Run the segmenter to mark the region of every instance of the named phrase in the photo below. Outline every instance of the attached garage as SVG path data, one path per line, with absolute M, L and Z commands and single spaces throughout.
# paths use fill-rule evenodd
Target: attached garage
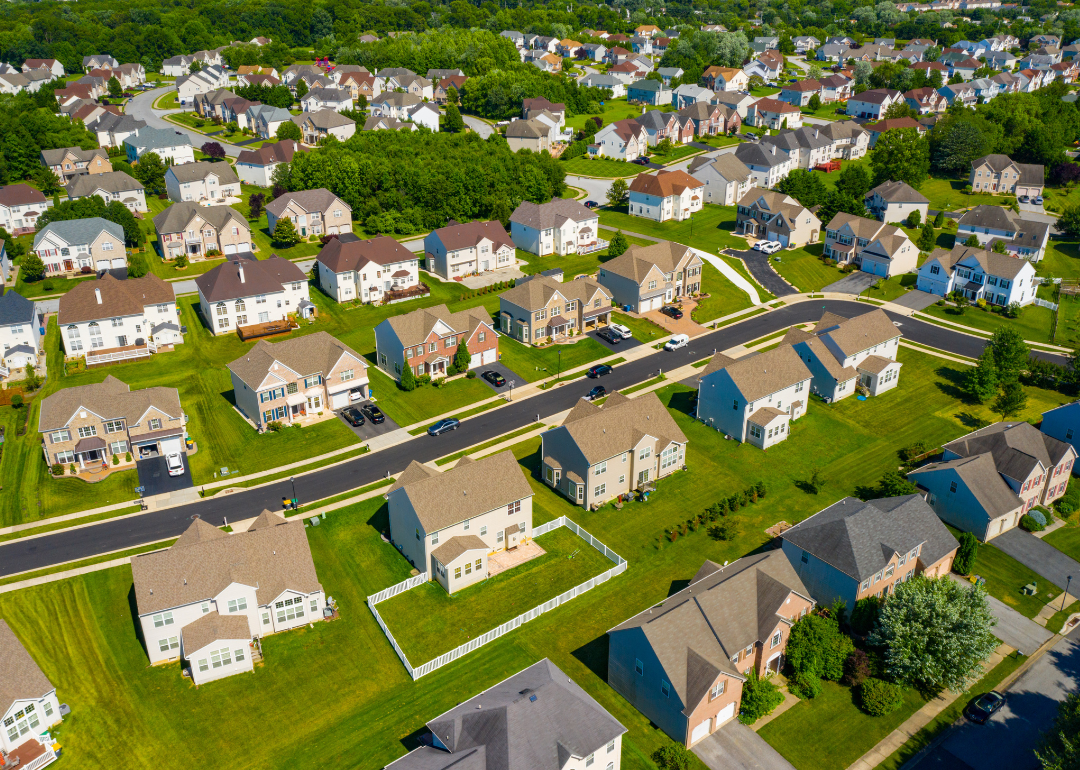
M 228 255 L 237 253 L 237 245 L 228 244 L 224 246 L 223 251 L 224 254 Z
M 690 741 L 691 745 L 706 737 L 710 734 L 711 719 L 706 719 L 706 720 L 697 725 L 692 731 Z
M 115 258 L 111 260 L 111 268 L 122 268 L 126 267 L 126 258 L 123 257 L 119 258 Z
M 105 259 L 100 259 L 95 261 L 95 269 L 100 271 L 101 270 L 108 270 L 110 266 L 109 260 Z
M 639 313 L 644 313 L 653 310 L 659 310 L 663 305 L 663 295 L 658 296 L 647 299 L 640 300 L 639 305 Z
M 482 358 L 481 363 L 485 365 L 495 363 L 496 359 L 497 353 L 495 349 L 490 349 L 482 352 Z
M 330 394 L 331 408 L 333 410 L 343 408 L 349 404 L 349 391 L 345 390 L 336 393 Z
M 727 705 L 716 717 L 715 721 L 718 726 L 724 724 L 735 716 L 735 710 L 736 704 L 733 702 Z
M 471 355 L 470 360 L 470 369 L 478 367 L 482 364 L 482 358 L 481 354 L 477 353 Z
M 162 455 L 174 454 L 183 452 L 183 445 L 182 436 L 176 436 L 167 438 L 161 440 L 160 445 Z
M 251 248 L 250 243 L 245 242 L 243 243 L 238 243 L 236 246 L 237 253 L 241 253 L 250 252 Z

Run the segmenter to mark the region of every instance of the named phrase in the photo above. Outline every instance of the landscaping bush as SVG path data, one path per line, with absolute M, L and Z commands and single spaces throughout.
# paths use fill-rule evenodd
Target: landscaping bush
M 132 457 L 131 452 L 127 452 L 125 456 L 125 462 L 131 463 L 130 462 L 132 461 Z
M 53 476 L 59 476 L 63 475 L 64 470 L 62 464 L 56 463 L 51 466 L 51 472 Z
M 43 290 L 47 292 L 53 290 L 54 286 L 51 280 L 46 279 L 42 285 Z
M 267 423 L 267 427 L 270 431 L 274 432 L 278 432 L 284 428 L 284 424 L 280 421 L 275 420 Z
M 841 632 L 836 618 L 811 613 L 800 619 L 790 630 L 786 654 L 788 663 L 797 675 L 804 674 L 837 682 L 844 674 L 844 662 L 855 649 L 852 640 Z
M 1030 513 L 1022 516 L 1019 525 L 1022 529 L 1028 532 L 1038 532 L 1045 529 L 1044 519 L 1041 521 Z
M 821 693 L 822 685 L 821 679 L 813 674 L 805 672 L 801 672 L 796 674 L 788 683 L 788 690 L 801 699 L 808 700 L 815 698 Z
M 910 446 L 900 450 L 899 455 L 902 462 L 908 463 L 929 451 L 930 448 L 925 441 L 918 441 Z
M 402 370 L 402 375 L 398 383 L 399 389 L 409 392 L 415 389 L 417 385 L 417 379 L 411 366 L 407 366 Z
M 708 528 L 708 532 L 709 536 L 718 541 L 727 541 L 733 539 L 735 532 L 735 527 L 731 521 L 724 519 Z
M 861 636 L 868 634 L 873 628 L 877 622 L 881 601 L 878 597 L 871 596 L 857 601 L 851 615 L 850 623 L 852 631 Z
M 16 409 L 20 409 L 24 403 L 23 398 L 21 394 L 12 394 L 10 403 L 12 407 Z
M 674 743 L 663 746 L 652 755 L 653 762 L 662 770 L 689 770 L 693 765 L 694 754 L 683 745 L 679 743 Z
M 953 563 L 953 570 L 959 574 L 964 575 L 969 575 L 976 561 L 978 550 L 978 540 L 972 533 L 966 532 L 961 534 L 959 541 L 960 545 Z
M 761 679 L 757 676 L 756 669 L 751 668 L 747 679 L 743 686 L 742 696 L 740 706 L 739 720 L 743 723 L 749 725 L 772 712 L 783 700 L 783 695 L 770 679 Z
M 466 374 L 466 379 L 473 379 L 477 377 L 475 370 L 470 369 Z
M 898 685 L 875 678 L 868 678 L 862 684 L 860 690 L 860 696 L 862 707 L 870 716 L 884 716 L 897 710 L 903 702 L 903 691 Z
M 115 454 L 113 454 L 111 460 L 113 465 L 115 466 L 119 464 L 119 457 Z
M 863 684 L 870 675 L 870 659 L 866 652 L 857 648 L 855 651 L 850 654 L 844 663 L 844 674 L 841 683 L 850 687 L 857 687 Z
M 69 467 L 69 471 L 70 475 L 76 475 L 77 472 L 76 467 L 74 463 L 71 463 Z

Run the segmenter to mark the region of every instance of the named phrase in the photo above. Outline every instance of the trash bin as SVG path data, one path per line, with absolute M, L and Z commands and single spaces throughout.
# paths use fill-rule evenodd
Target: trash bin
M 185 441 L 186 449 L 189 450 L 193 449 L 194 442 L 192 438 L 186 436 Z

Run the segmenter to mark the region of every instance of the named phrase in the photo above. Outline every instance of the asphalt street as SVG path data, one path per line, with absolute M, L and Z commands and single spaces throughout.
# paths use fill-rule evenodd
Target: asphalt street
M 293 496 L 290 482 L 286 480 L 222 497 L 211 497 L 195 503 L 53 533 L 0 546 L 0 576 L 38 569 L 179 536 L 196 516 L 220 527 L 226 516 L 236 519 L 253 517 L 263 509 L 280 510 L 282 496 Z M 295 479 L 295 492 L 301 502 L 333 497 L 402 471 L 412 459 L 425 462 L 466 448 L 571 408 L 593 385 L 582 378 L 528 399 L 514 402 L 464 421 L 459 429 L 434 439 L 424 434 L 397 445 Z M 794 324 L 816 321 L 824 310 L 851 317 L 874 309 L 866 304 L 840 300 L 801 303 L 766 313 L 694 338 L 689 346 L 674 352 L 662 352 L 616 366 L 601 382 L 610 390 L 621 389 L 653 377 L 658 366 L 670 370 L 704 358 L 713 352 L 751 341 Z M 892 317 L 906 338 L 912 341 L 976 359 L 985 345 L 984 340 L 902 316 Z M 1037 353 L 1042 357 L 1064 364 L 1064 357 Z
M 128 102 L 125 109 L 126 113 L 139 120 L 145 121 L 148 126 L 156 128 L 170 128 L 187 135 L 196 149 L 208 141 L 218 141 L 224 149 L 227 156 L 235 159 L 244 148 L 217 140 L 165 120 L 160 116 L 186 111 L 181 109 L 163 110 L 152 110 L 152 104 L 160 97 L 167 92 L 174 89 L 170 86 L 140 93 Z

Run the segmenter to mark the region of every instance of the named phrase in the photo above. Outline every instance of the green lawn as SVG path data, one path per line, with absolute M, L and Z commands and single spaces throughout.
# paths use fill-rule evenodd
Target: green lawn
M 646 168 L 626 161 L 615 160 L 608 158 L 597 158 L 591 159 L 586 156 L 581 156 L 560 162 L 567 174 L 586 176 L 615 178 L 620 177 L 632 177 L 647 170 Z
M 1071 189 L 1058 187 L 1045 187 L 1043 194 L 1044 200 L 1043 207 L 1048 212 L 1063 212 L 1067 207 L 1076 205 L 1080 200 L 1080 187 L 1073 186 Z
M 929 209 L 936 210 L 956 211 L 984 204 L 1003 206 L 1006 197 L 982 193 L 964 193 L 963 189 L 968 183 L 968 177 L 962 179 L 930 178 L 919 188 L 919 192 L 930 200 Z
M 96 277 L 94 272 L 76 278 L 48 277 L 39 281 L 27 282 L 23 280 L 23 274 L 20 269 L 14 288 L 17 292 L 27 298 L 32 298 L 62 294 L 71 290 L 75 285 L 86 280 L 92 280 Z
M 659 222 L 641 217 L 631 216 L 622 209 L 614 210 L 606 208 L 599 211 L 600 222 L 603 227 L 636 233 L 649 237 L 674 241 L 707 251 L 713 254 L 724 248 L 746 249 L 746 240 L 731 234 L 735 227 L 736 211 L 734 206 L 730 207 L 705 204 L 702 211 L 693 215 L 692 220 Z
M 542 347 L 531 347 L 504 335 L 500 340 L 500 358 L 502 363 L 528 382 L 532 382 L 572 371 L 593 361 L 612 355 L 611 351 L 599 342 L 589 337 L 580 337 L 577 342 L 567 345 L 553 345 Z
M 623 325 L 630 329 L 634 338 L 646 343 L 653 339 L 660 339 L 671 334 L 667 330 L 647 318 L 636 318 L 620 313 L 613 313 L 612 320 L 616 323 Z
M 821 242 L 794 249 L 785 249 L 777 252 L 771 264 L 776 271 L 791 284 L 801 291 L 808 292 L 817 291 L 830 284 L 843 278 L 844 274 L 837 267 L 826 265 L 821 259 L 824 247 Z M 777 255 L 781 259 L 776 262 Z
M 396 596 L 378 605 L 377 609 L 412 665 L 422 664 L 447 652 L 615 566 L 615 564 L 564 526 L 534 539 L 546 554 L 450 595 L 434 580 Z
M 642 114 L 641 105 L 630 105 L 625 97 L 605 101 L 601 113 L 576 114 L 566 118 L 566 126 L 578 130 L 582 129 L 586 121 L 595 116 L 602 117 L 604 127 L 617 121 L 629 118 L 636 118 Z M 651 107 L 647 109 L 659 109 L 665 111 L 672 111 L 672 105 L 665 105 L 658 108 Z
M 831 102 L 833 103 L 823 104 L 817 111 L 813 110 L 808 107 L 801 107 L 801 113 L 806 116 L 835 121 L 852 119 L 849 116 L 841 114 L 836 114 L 838 109 L 844 108 L 844 103 L 840 102 Z
M 1070 279 L 1080 279 L 1080 243 L 1073 241 L 1069 242 L 1051 238 L 1045 251 L 1043 259 L 1036 265 L 1038 275 Z
M 781 92 L 781 88 L 776 87 L 763 86 L 756 88 L 750 90 L 750 95 L 760 99 L 764 97 L 772 96 Z
M 894 300 L 915 287 L 917 280 L 917 274 L 907 273 L 891 277 L 886 280 L 881 280 L 863 292 L 863 296 L 886 301 Z
M 565 280 L 571 280 L 577 275 L 595 273 L 600 264 L 608 259 L 606 250 L 597 251 L 586 254 L 571 254 L 563 256 L 551 254 L 542 257 L 517 248 L 516 253 L 518 259 L 525 263 L 520 267 L 525 274 L 533 274 L 552 268 L 559 268 L 563 270 Z M 629 245 L 649 245 L 654 241 L 629 236 L 625 236 Z M 616 231 L 600 228 L 599 232 L 600 238 L 610 241 Z
M 1080 527 L 1073 525 L 1066 525 L 1044 536 L 1044 541 L 1052 545 L 1059 550 L 1076 560 L 1080 561 Z
M 971 573 L 986 579 L 985 587 L 988 593 L 1030 619 L 1034 618 L 1053 597 L 1060 595 L 1061 589 L 1038 575 L 996 547 L 991 544 L 979 544 L 977 559 Z M 1023 594 L 1020 589 L 1034 581 L 1038 587 L 1038 593 L 1033 596 Z M 953 534 L 958 537 L 959 531 L 950 527 Z
M 377 400 L 379 408 L 391 419 L 403 427 L 434 418 L 439 415 L 459 409 L 494 395 L 493 391 L 479 379 L 458 378 L 439 388 L 430 385 L 420 386 L 410 392 L 401 391 L 392 378 L 372 365 L 368 370 L 371 391 Z
M 664 154 L 653 152 L 650 157 L 653 162 L 665 165 L 673 163 L 692 155 L 704 152 L 701 149 L 687 145 L 675 145 L 670 153 Z
M 175 90 L 170 90 L 157 99 L 153 105 L 153 108 L 158 110 L 175 109 L 180 107 L 178 100 L 178 92 Z
M 737 287 L 716 268 L 706 262 L 703 267 L 702 278 L 702 291 L 710 295 L 706 298 L 701 300 L 693 313 L 693 319 L 699 323 L 704 323 L 730 314 L 751 306 L 751 301 L 749 295 Z
M 991 334 L 1002 326 L 1011 325 L 1027 340 L 1045 343 L 1049 341 L 1052 311 L 1047 308 L 1030 305 L 1023 307 L 1020 317 L 1013 319 L 1007 318 L 999 312 L 990 309 L 984 310 L 969 305 L 961 315 L 959 308 L 951 305 L 941 306 L 934 304 L 920 312 L 930 316 L 966 326 Z

